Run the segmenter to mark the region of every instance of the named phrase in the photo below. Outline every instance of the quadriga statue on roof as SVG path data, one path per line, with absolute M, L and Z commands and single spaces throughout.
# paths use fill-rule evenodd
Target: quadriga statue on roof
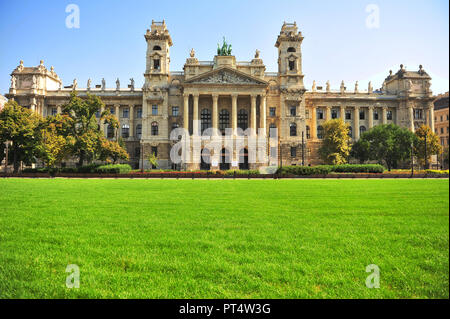
M 222 56 L 230 56 L 232 51 L 231 44 L 227 44 L 227 43 L 224 36 L 223 38 L 223 43 L 221 48 L 219 44 L 218 43 L 217 51 L 217 55 Z

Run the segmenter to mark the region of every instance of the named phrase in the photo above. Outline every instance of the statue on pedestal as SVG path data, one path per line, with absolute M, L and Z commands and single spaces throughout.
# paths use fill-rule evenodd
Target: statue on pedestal
M 116 83 L 116 90 L 120 90 L 120 83 L 119 78 L 117 78 Z
M 133 78 L 131 78 L 130 81 L 130 87 L 133 92 L 135 87 L 135 82 Z
M 87 82 L 87 89 L 90 90 L 91 88 L 91 79 L 89 78 Z
M 16 87 L 16 79 L 15 75 L 12 75 L 11 80 L 11 89 L 15 89 Z
M 329 79 L 326 83 L 326 92 L 330 92 L 330 84 Z
M 102 90 L 105 90 L 106 86 L 106 83 L 104 78 L 102 78 Z

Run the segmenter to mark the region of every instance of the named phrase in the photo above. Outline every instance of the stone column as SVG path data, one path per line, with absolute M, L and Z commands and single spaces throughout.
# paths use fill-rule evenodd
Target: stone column
M 369 128 L 370 130 L 373 126 L 373 118 L 374 108 L 373 106 L 369 106 L 368 112 L 369 112 Z
M 317 126 L 316 111 L 316 107 L 312 107 L 311 110 L 311 139 L 316 139 L 317 137 Z
M 413 133 L 415 131 L 414 128 L 414 110 L 412 106 L 409 106 L 408 109 L 408 114 L 410 125 L 410 129 Z
M 256 111 L 256 100 L 257 96 L 253 94 L 251 96 L 251 124 L 250 126 L 252 131 L 252 135 L 256 134 L 257 130 L 257 126 Z
M 387 108 L 388 110 L 387 106 L 383 106 L 382 109 L 382 124 L 387 124 Z
M 435 129 L 434 124 L 434 106 L 433 102 L 430 102 L 429 107 L 429 116 L 430 120 L 429 121 L 430 125 L 429 125 L 433 133 L 434 133 Z
M 130 138 L 133 138 L 135 136 L 134 131 L 134 105 L 129 105 L 129 118 L 130 134 L 129 133 Z
M 105 126 L 104 121 L 103 121 L 100 119 L 100 130 L 102 131 L 104 138 L 105 136 Z M 105 110 L 105 108 L 103 105 L 100 110 L 100 117 L 101 118 L 102 115 Z
M 120 121 L 120 105 L 116 104 L 115 105 L 115 115 L 119 123 L 119 126 L 117 130 L 116 128 L 116 136 L 119 137 L 120 135 L 121 124 Z
M 57 114 L 61 114 L 62 110 L 61 105 L 57 105 Z
M 189 95 L 188 93 L 184 93 L 183 95 L 184 99 L 184 103 L 183 118 L 183 124 L 186 131 L 189 132 Z
M 341 105 L 340 108 L 340 118 L 343 120 L 341 121 L 345 121 L 345 107 Z
M 218 94 L 212 94 L 213 105 L 212 116 L 212 126 L 215 131 L 218 129 Z
M 326 119 L 327 121 L 331 120 L 331 106 L 326 106 Z
M 198 105 L 199 99 L 199 95 L 198 93 L 194 93 L 193 95 L 194 99 L 193 104 L 193 134 L 194 136 L 198 136 L 199 134 L 199 127 L 198 123 L 199 119 Z
M 359 106 L 355 106 L 354 109 L 354 128 L 353 126 L 354 138 L 355 140 L 359 140 L 359 132 L 360 134 L 359 127 L 359 114 L 360 108 Z
M 262 96 L 261 94 L 260 107 L 261 114 L 260 117 L 260 128 L 262 128 L 263 134 L 265 137 L 266 133 L 266 96 L 264 93 Z
M 236 94 L 232 94 L 232 123 L 233 135 L 236 134 L 237 124 L 237 101 L 238 95 Z

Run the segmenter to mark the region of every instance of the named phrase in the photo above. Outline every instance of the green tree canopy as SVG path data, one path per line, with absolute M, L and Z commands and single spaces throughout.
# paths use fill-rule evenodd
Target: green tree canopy
M 341 164 L 345 164 L 350 153 L 350 139 L 348 135 L 349 131 L 349 125 L 345 123 L 342 119 L 334 119 L 328 121 L 323 124 L 323 128 L 324 136 L 321 146 L 319 150 L 319 154 L 323 161 L 328 164 L 336 165 Z
M 407 129 L 393 124 L 386 124 L 384 125 L 379 125 L 362 134 L 359 141 L 356 142 L 354 146 L 357 150 L 356 156 L 359 157 L 360 161 L 369 159 L 378 161 L 381 164 L 385 164 L 389 170 L 398 166 L 398 162 L 409 159 L 411 154 L 411 145 L 415 139 L 415 135 Z
M 73 143 L 70 144 L 71 154 L 79 159 L 78 166 L 82 166 L 85 160 L 89 162 L 98 158 L 104 159 L 113 153 L 112 158 L 126 158 L 122 155 L 127 152 L 119 145 L 111 145 L 116 142 L 106 143 L 97 121 L 96 114 L 99 114 L 104 105 L 101 99 L 97 96 L 88 94 L 86 99 L 81 99 L 73 91 L 69 102 L 63 106 L 62 115 L 69 118 L 61 125 L 63 134 L 72 139 Z M 119 123 L 116 117 L 110 114 L 109 110 L 105 110 L 100 116 L 100 121 L 113 126 L 114 130 L 119 127 Z M 106 150 L 101 148 L 106 146 Z
M 0 126 L 1 158 L 3 159 L 4 156 L 3 151 L 5 146 L 4 144 L 7 140 L 12 142 L 8 164 L 13 163 L 15 173 L 18 172 L 21 162 L 23 162 L 27 165 L 31 165 L 31 163 L 35 162 L 35 157 L 37 154 L 37 147 L 40 142 L 40 137 L 39 130 L 42 119 L 39 115 L 26 108 L 20 106 L 14 101 L 8 101 L 0 113 Z

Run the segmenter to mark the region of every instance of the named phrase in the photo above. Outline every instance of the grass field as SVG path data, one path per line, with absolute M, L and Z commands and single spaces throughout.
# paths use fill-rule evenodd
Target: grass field
M 204 180 L 0 179 L 0 298 L 449 298 L 449 180 Z M 370 289 L 365 286 L 366 268 L 371 263 L 380 267 L 380 289 Z M 78 264 L 80 273 L 80 289 L 66 289 L 67 264 Z

